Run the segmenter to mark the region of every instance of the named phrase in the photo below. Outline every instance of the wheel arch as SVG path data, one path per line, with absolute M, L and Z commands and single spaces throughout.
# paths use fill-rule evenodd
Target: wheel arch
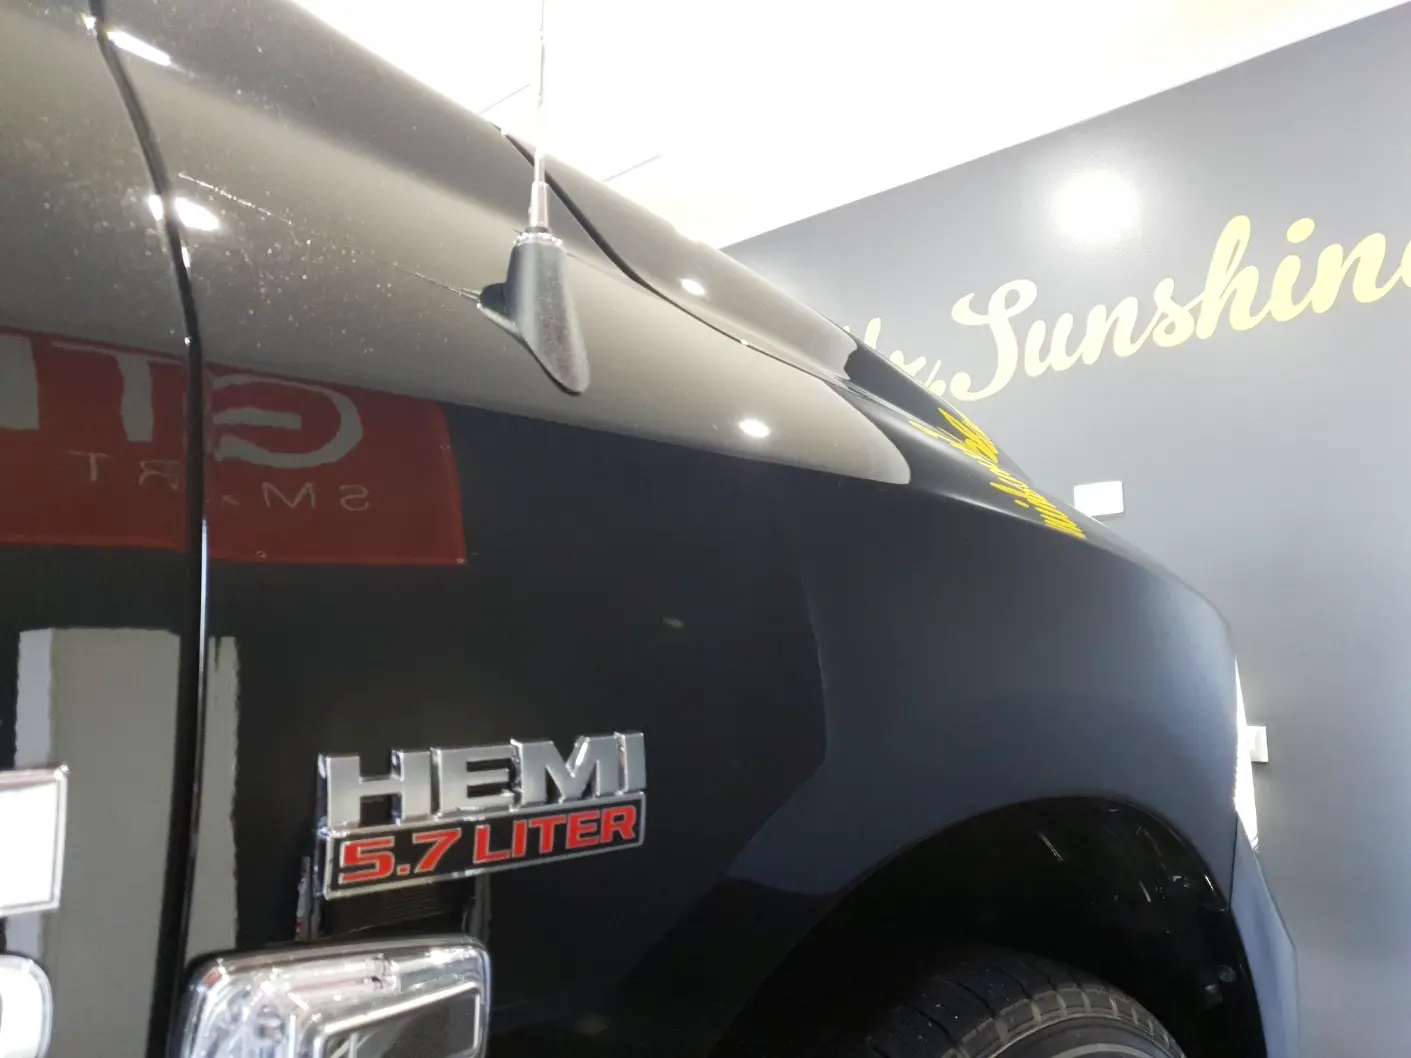
M 716 1055 L 752 1052 L 800 1031 L 790 1013 L 802 1002 L 827 1004 L 820 1009 L 853 1008 L 846 1017 L 864 1019 L 911 975 L 924 972 L 947 954 L 979 946 L 999 946 L 1046 956 L 1093 974 L 1129 993 L 1154 1013 L 1190 1053 L 1248 1058 L 1265 1054 L 1259 1011 L 1244 950 L 1228 904 L 1199 853 L 1169 822 L 1142 806 L 1103 797 L 1056 797 L 1010 804 L 969 817 L 903 849 L 857 880 L 777 966 L 722 1040 Z

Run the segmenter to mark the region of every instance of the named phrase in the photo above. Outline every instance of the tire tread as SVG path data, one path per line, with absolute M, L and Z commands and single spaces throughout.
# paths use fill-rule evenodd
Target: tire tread
M 1016 1038 L 1026 1036 L 1079 1011 L 1088 1016 L 1124 1023 L 1134 1027 L 1171 1058 L 1183 1058 L 1182 1052 L 1159 1022 L 1133 998 L 1085 973 L 1041 957 L 994 949 L 970 951 L 918 980 L 867 1035 L 864 1053 L 876 1058 L 988 1058 Z

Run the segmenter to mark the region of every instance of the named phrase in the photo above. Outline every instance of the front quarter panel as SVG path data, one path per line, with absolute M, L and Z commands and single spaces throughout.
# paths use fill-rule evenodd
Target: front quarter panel
M 1231 903 L 1234 918 L 1242 939 L 1258 999 L 1268 1058 L 1297 1058 L 1300 1053 L 1299 1014 L 1299 988 L 1296 951 L 1281 914 L 1272 897 L 1256 852 L 1240 826 L 1235 849 Z
M 1166 820 L 1200 853 L 1220 891 L 1230 892 L 1235 760 L 1234 660 L 1227 627 L 1217 612 L 1193 590 L 1143 560 L 1102 527 L 1051 500 L 985 454 L 994 450 L 980 429 L 961 416 L 951 431 L 932 428 L 894 407 L 859 402 L 908 458 L 913 480 L 904 490 L 864 481 L 825 482 L 802 476 L 793 495 L 804 578 L 809 593 L 827 697 L 828 754 L 823 766 L 736 864 L 736 875 L 794 891 L 820 893 L 845 887 L 872 865 L 957 821 L 1010 804 L 1047 797 L 1095 795 L 1128 801 Z M 845 841 L 817 841 L 827 824 L 853 810 L 867 821 Z

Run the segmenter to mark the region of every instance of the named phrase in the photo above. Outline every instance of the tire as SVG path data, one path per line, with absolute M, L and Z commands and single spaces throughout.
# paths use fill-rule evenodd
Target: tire
M 1086 974 L 1047 959 L 1004 951 L 984 951 L 947 964 L 944 969 L 923 976 L 886 1007 L 871 1028 L 836 1050 L 841 1058 L 1081 1058 L 1182 1058 L 1181 1050 L 1155 1018 L 1130 996 Z

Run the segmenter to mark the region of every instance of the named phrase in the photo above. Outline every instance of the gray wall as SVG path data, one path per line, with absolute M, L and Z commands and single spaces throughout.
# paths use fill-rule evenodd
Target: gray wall
M 1395 282 L 1411 232 L 1411 7 L 1402 7 L 1075 127 L 742 243 L 729 251 L 857 333 L 880 317 L 879 345 L 957 398 L 955 373 L 968 372 L 973 393 L 995 374 L 998 344 L 988 328 L 956 322 L 951 308 L 967 294 L 982 313 L 997 287 L 1018 279 L 1035 283 L 1036 301 L 1012 320 L 1021 348 L 1014 379 L 992 396 L 961 405 L 1039 482 L 1070 496 L 1075 483 L 1117 478 L 1125 482 L 1127 513 L 1112 526 L 1210 596 L 1233 624 L 1251 723 L 1268 724 L 1271 764 L 1257 769 L 1262 858 L 1300 950 L 1306 1056 L 1401 1056 L 1411 1051 L 1411 593 L 1411 450 L 1406 427 L 1411 396 L 1411 258 Z M 1029 376 L 1021 347 L 1031 323 L 1074 313 L 1075 346 L 1093 306 L 1137 298 L 1137 338 L 1154 316 L 1156 284 L 1169 277 L 1182 305 L 1203 295 L 1210 334 L 1179 342 L 1181 320 L 1167 320 L 1134 354 L 1118 357 L 1109 338 L 1095 361 Z M 1310 289 L 1323 248 L 1384 234 L 1387 260 L 1376 281 L 1338 283 L 1328 260 L 1318 286 L 1329 300 L 1282 321 L 1270 315 L 1250 327 L 1235 303 L 1217 312 L 1230 269 L 1219 269 L 1204 295 L 1217 241 L 1233 217 L 1249 216 L 1252 234 L 1235 285 L 1256 283 L 1254 318 L 1279 285 L 1286 317 Z M 1131 235 L 1107 247 L 1083 248 L 1055 227 L 1051 200 L 1066 178 L 1097 165 L 1125 173 L 1140 196 L 1141 220 Z M 1288 253 L 1301 257 L 1303 274 L 1290 286 L 1273 273 Z M 1310 238 L 1291 246 L 1285 232 L 1303 217 L 1317 222 Z M 944 136 L 946 111 L 964 100 L 938 105 L 931 135 Z

